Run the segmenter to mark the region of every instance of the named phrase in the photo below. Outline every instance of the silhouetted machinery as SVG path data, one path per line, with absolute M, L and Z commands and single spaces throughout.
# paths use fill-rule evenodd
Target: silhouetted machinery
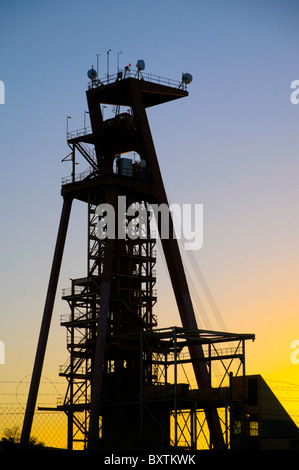
M 228 342 L 238 344 L 237 349 L 224 355 L 231 362 L 237 358 L 243 371 L 245 360 L 244 341 L 252 336 L 198 330 L 178 244 L 173 234 L 173 220 L 169 212 L 169 238 L 160 238 L 182 323 L 180 327 L 158 328 L 154 307 L 157 301 L 155 286 L 156 241 L 150 228 L 151 204 L 168 204 L 167 198 L 146 113 L 147 108 L 188 96 L 186 85 L 192 81 L 191 74 L 183 74 L 179 83 L 144 76 L 145 62 L 139 59 L 135 76 L 128 68 L 101 82 L 93 68 L 87 72 L 91 82 L 86 93 L 91 126 L 91 130 L 68 135 L 73 171 L 71 178 L 62 183 L 63 206 L 44 312 L 22 433 L 22 443 L 28 442 L 34 413 L 70 213 L 73 200 L 86 202 L 88 209 L 88 266 L 86 276 L 71 281 L 71 286 L 62 294 L 69 306 L 69 313 L 61 319 L 67 331 L 68 363 L 60 370 L 68 385 L 64 400 L 56 408 L 65 412 L 68 418 L 68 448 L 97 449 L 163 449 L 182 445 L 196 449 L 199 430 L 197 426 L 197 410 L 203 410 L 209 432 L 211 448 L 221 449 L 228 445 L 224 430 L 219 418 L 218 409 L 228 406 L 229 388 L 213 388 L 211 380 L 212 361 L 217 358 L 224 359 L 220 352 L 213 354 L 217 346 Z M 179 383 L 178 366 L 190 364 L 197 383 L 196 389 L 190 390 L 188 383 Z M 89 164 L 88 172 L 78 175 L 74 174 L 77 151 Z M 102 107 L 112 105 L 115 117 L 104 120 Z M 112 227 L 108 212 L 112 209 L 115 223 Z M 180 426 L 180 420 L 186 420 L 186 412 L 190 425 Z M 160 232 L 162 220 L 157 220 L 158 228 Z M 129 158 L 130 152 L 134 152 L 136 159 Z M 136 207 L 138 215 L 131 210 Z

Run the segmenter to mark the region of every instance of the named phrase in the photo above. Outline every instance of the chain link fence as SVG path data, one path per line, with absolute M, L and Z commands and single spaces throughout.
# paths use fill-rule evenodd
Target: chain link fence
M 42 444 L 47 447 L 66 449 L 67 445 L 67 418 L 64 412 L 41 411 L 37 410 L 35 414 L 32 428 L 31 437 L 35 440 L 37 444 Z M 17 405 L 13 406 L 7 406 L 0 406 L 0 439 L 10 437 L 17 442 L 19 440 L 22 428 L 24 416 L 24 412 L 23 408 Z
M 47 447 L 67 449 L 67 418 L 66 414 L 60 411 L 51 411 L 39 410 L 39 407 L 56 407 L 57 399 L 64 396 L 66 384 L 65 381 L 58 382 L 54 382 L 44 376 L 40 384 L 37 407 L 34 416 L 31 434 L 31 438 Z M 13 441 L 18 442 L 22 429 L 26 405 L 30 383 L 30 376 L 27 376 L 19 381 L 4 382 L 0 382 L 0 440 L 3 438 L 11 438 Z
M 51 407 L 56 408 L 57 399 L 64 397 L 66 382 L 54 382 L 45 378 L 41 381 L 37 407 L 34 415 L 31 436 L 37 443 L 42 443 L 45 447 L 49 447 L 63 449 L 67 449 L 67 417 L 65 413 L 61 411 L 47 411 L 39 408 Z M 30 381 L 30 377 L 26 377 L 18 382 L 0 382 L 0 439 L 11 437 L 14 441 L 18 441 L 21 433 L 25 411 L 26 403 Z M 177 438 L 178 445 L 190 445 L 188 440 L 190 435 L 190 420 L 188 416 L 179 423 Z M 208 443 L 209 439 L 207 432 L 200 432 L 197 436 L 197 449 L 203 449 L 209 447 Z M 298 427 L 299 425 L 299 412 L 295 409 L 288 413 Z M 273 446 L 273 439 L 269 440 L 265 439 L 263 442 L 263 447 L 270 450 Z M 278 449 L 281 444 L 281 449 L 285 449 L 285 442 L 277 439 L 274 446 Z M 198 430 L 203 431 L 203 426 L 198 420 Z M 297 395 L 298 389 L 292 387 L 291 391 Z M 175 433 L 172 429 L 172 438 Z

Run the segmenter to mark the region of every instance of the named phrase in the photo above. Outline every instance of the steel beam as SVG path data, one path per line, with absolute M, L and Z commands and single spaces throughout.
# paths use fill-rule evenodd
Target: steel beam
M 169 239 L 161 239 L 164 253 L 182 323 L 185 328 L 189 327 L 197 329 L 197 324 L 186 278 L 179 248 L 177 240 L 170 234 L 173 234 L 173 221 L 169 212 Z M 165 204 L 169 205 L 153 141 L 141 92 L 141 84 L 128 81 L 127 86 L 134 115 L 137 119 L 141 138 L 141 144 L 153 176 L 155 194 L 160 204 Z M 221 449 L 225 448 L 223 436 L 217 410 L 206 410 L 206 415 L 214 448 Z M 210 378 L 205 362 L 195 362 L 193 366 L 199 388 L 208 388 L 210 385 Z M 195 359 L 204 355 L 200 345 L 189 348 L 191 357 Z
M 72 203 L 72 198 L 64 198 L 59 228 L 56 243 L 52 265 L 45 304 L 40 332 L 31 381 L 23 425 L 20 443 L 26 446 L 29 442 L 33 419 L 41 376 L 50 327 L 53 309 L 56 295 L 57 287 L 61 265 L 69 221 Z

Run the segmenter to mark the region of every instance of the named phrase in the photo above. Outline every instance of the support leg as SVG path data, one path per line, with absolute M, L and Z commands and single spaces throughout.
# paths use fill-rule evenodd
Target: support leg
M 21 444 L 27 445 L 29 441 L 33 418 L 44 360 L 46 348 L 50 326 L 57 287 L 61 264 L 64 248 L 71 209 L 72 203 L 72 199 L 64 199 L 64 200 L 58 233 L 49 282 L 40 332 L 31 382 L 29 392 L 21 436 Z
M 189 327 L 197 329 L 197 324 L 187 282 L 178 244 L 177 240 L 170 235 L 169 238 L 161 240 L 173 288 L 183 327 Z M 141 144 L 152 173 L 155 186 L 155 194 L 159 203 L 163 203 L 168 205 L 168 201 L 161 174 L 155 149 L 145 109 L 140 91 L 129 84 L 128 92 L 131 96 L 133 110 L 134 114 L 137 118 L 142 138 Z M 206 410 L 206 415 L 210 431 L 212 442 L 215 448 L 220 449 L 224 448 L 224 441 L 217 410 Z M 206 365 L 204 361 L 193 361 L 193 367 L 199 388 L 206 388 L 210 386 L 210 377 Z M 191 358 L 197 359 L 204 356 L 200 345 L 190 349 Z M 169 234 L 173 234 L 173 222 L 170 213 L 169 224 Z

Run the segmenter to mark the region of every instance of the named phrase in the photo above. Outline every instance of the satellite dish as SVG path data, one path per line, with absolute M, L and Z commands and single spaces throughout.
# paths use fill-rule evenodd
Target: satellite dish
M 91 68 L 92 69 L 88 70 L 87 74 L 89 79 L 94 80 L 97 78 L 97 73 L 95 69 Z
M 136 66 L 139 72 L 140 71 L 145 69 L 145 64 L 144 60 L 138 60 Z
M 191 83 L 193 78 L 191 74 L 187 73 L 183 73 L 182 76 L 182 83 L 188 84 Z

